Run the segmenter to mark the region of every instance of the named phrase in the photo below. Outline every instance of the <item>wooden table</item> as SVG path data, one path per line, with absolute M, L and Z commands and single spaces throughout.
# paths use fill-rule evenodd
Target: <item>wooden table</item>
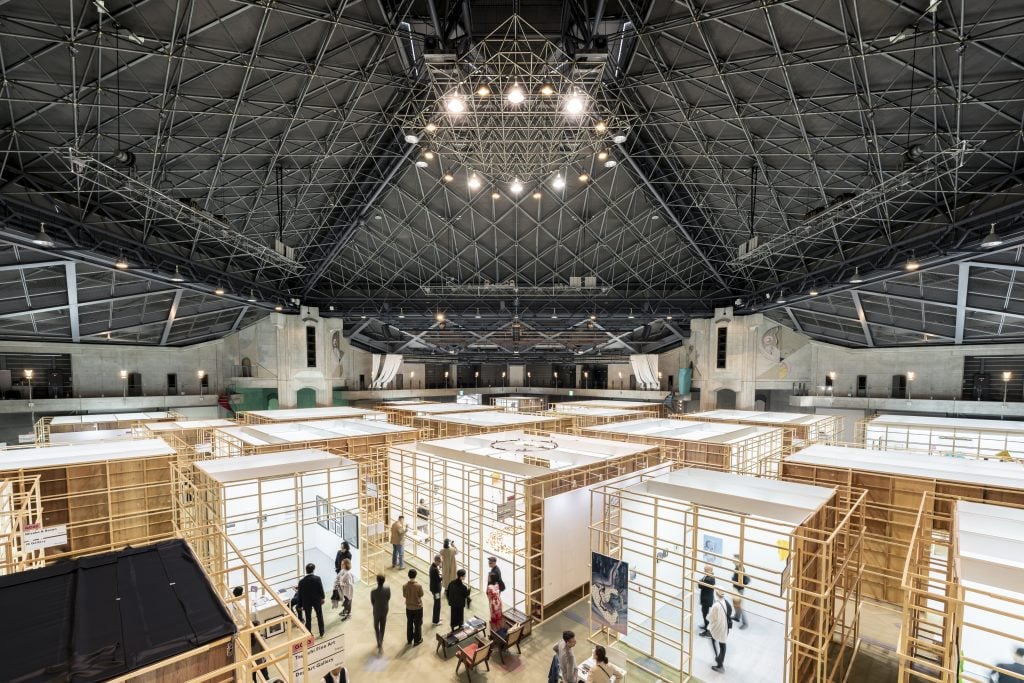
M 486 622 L 481 618 L 473 616 L 460 630 L 443 635 L 439 633 L 435 634 L 437 645 L 435 651 L 441 654 L 446 659 L 448 655 L 448 650 L 474 638 L 486 630 Z

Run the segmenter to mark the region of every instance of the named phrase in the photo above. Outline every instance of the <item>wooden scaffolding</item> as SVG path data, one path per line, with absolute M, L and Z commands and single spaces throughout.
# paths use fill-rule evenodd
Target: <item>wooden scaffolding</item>
M 1024 421 L 995 420 L 909 415 L 877 415 L 856 423 L 856 441 L 868 448 L 893 451 L 907 450 L 948 456 L 984 459 L 1024 461 Z
M 40 488 L 40 476 L 29 476 L 18 482 L 0 479 L 0 574 L 7 574 L 27 570 L 41 565 L 43 561 L 43 550 L 41 545 L 31 540 L 26 544 L 26 532 L 40 532 L 43 525 Z
M 381 411 L 357 408 L 346 406 L 322 407 L 298 409 L 282 409 L 238 412 L 238 422 L 245 424 L 268 424 L 306 422 L 322 420 L 341 420 L 362 419 L 387 421 L 387 415 Z
M 641 419 L 657 418 L 659 413 L 655 410 L 634 410 L 584 407 L 560 404 L 551 404 L 557 408 L 539 414 L 571 420 L 570 424 L 564 431 L 575 434 L 582 434 L 583 430 L 602 425 Z
M 434 415 L 418 415 L 413 418 L 413 424 L 416 428 L 424 430 L 433 438 L 444 438 L 498 432 L 516 429 L 527 429 L 546 432 L 565 431 L 571 429 L 572 419 L 566 416 L 546 413 L 541 415 L 497 411 L 491 412 L 458 413 Z
M 544 396 L 536 395 L 538 396 L 497 396 L 492 398 L 492 405 L 498 407 L 507 412 L 520 413 L 536 413 L 543 412 L 547 407 L 547 403 Z
M 701 421 L 758 426 L 776 427 L 783 430 L 783 453 L 788 454 L 813 443 L 839 443 L 842 439 L 844 420 L 843 416 L 798 413 L 746 411 L 733 410 L 714 410 L 687 414 L 685 418 Z
M 783 450 L 783 431 L 777 428 L 708 423 L 671 419 L 646 419 L 609 424 L 581 429 L 582 435 L 656 445 L 660 447 L 664 458 L 682 465 L 759 476 L 776 477 Z
M 564 401 L 549 404 L 549 409 L 559 411 L 563 409 L 581 408 L 630 410 L 639 411 L 643 413 L 655 412 L 657 417 L 666 417 L 666 408 L 663 402 L 657 401 L 637 401 L 606 399 L 592 399 L 588 400 Z
M 461 404 L 452 402 L 444 403 L 423 402 L 413 403 L 403 403 L 393 402 L 377 405 L 378 408 L 386 413 L 391 423 L 407 426 L 413 426 L 417 419 L 456 413 L 468 414 L 473 413 L 496 412 L 502 411 L 501 407 L 493 405 L 479 405 Z
M 788 488 L 785 482 L 699 469 L 670 470 L 674 465 L 667 463 L 651 470 L 619 478 L 592 490 L 592 515 L 599 510 L 598 521 L 591 526 L 591 547 L 593 552 L 629 566 L 625 579 L 628 595 L 628 635 L 594 612 L 606 610 L 602 603 L 590 611 L 590 642 L 620 649 L 634 665 L 661 680 L 690 681 L 695 674 L 699 583 L 708 564 L 717 576 L 716 583 L 729 600 L 738 596 L 730 578 L 738 558 L 750 581 L 741 596 L 746 609 L 779 615 L 780 681 L 795 683 L 846 682 L 858 645 L 864 494 L 851 498 L 834 489 L 802 487 L 792 495 L 801 503 L 780 503 L 780 493 Z M 623 588 L 612 577 L 600 592 L 591 586 L 592 601 Z M 715 543 L 708 544 L 708 529 L 716 533 Z
M 180 420 L 182 416 L 172 411 L 153 411 L 149 412 L 140 412 L 63 416 L 44 416 L 35 423 L 36 443 L 42 444 L 50 442 L 50 434 L 74 432 L 93 431 L 133 430 L 150 423 Z
M 316 449 L 329 450 L 354 460 L 371 455 L 376 448 L 420 438 L 420 434 L 416 429 L 375 420 L 338 420 L 307 423 L 285 423 L 269 425 L 243 425 L 212 430 L 209 436 L 213 457 L 229 457 L 276 452 L 284 450 Z

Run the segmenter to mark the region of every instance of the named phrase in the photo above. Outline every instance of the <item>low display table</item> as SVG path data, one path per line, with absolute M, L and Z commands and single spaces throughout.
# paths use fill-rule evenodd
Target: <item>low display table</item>
M 447 658 L 449 649 L 454 648 L 459 645 L 474 638 L 486 630 L 486 622 L 481 618 L 474 616 L 463 625 L 459 630 L 443 635 L 439 633 L 435 635 L 437 640 L 436 652 L 441 653 L 444 658 Z

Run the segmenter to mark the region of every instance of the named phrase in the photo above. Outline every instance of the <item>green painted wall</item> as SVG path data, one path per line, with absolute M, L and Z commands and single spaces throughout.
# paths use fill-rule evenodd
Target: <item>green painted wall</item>
M 298 390 L 296 393 L 296 407 L 300 409 L 317 407 L 316 398 L 316 389 L 306 387 Z
M 276 400 L 277 396 L 277 389 L 255 388 L 243 388 L 233 387 L 228 390 L 234 399 L 231 402 L 232 408 L 236 411 L 264 410 L 268 409 L 271 398 Z M 241 400 L 237 400 L 237 396 L 241 396 Z

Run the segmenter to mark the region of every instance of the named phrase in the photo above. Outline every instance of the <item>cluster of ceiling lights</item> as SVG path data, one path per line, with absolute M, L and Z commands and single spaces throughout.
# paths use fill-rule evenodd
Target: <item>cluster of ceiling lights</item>
M 993 222 L 985 238 L 980 242 L 979 246 L 984 249 L 992 249 L 1003 245 L 1005 241 L 1000 237 L 996 231 L 996 226 Z M 903 266 L 904 271 L 912 273 L 919 270 L 922 264 L 916 257 L 914 251 L 905 262 Z M 861 284 L 865 282 L 857 265 L 853 274 L 848 281 L 849 284 Z M 785 290 L 781 290 L 775 302 L 778 304 L 783 304 L 787 303 L 787 299 L 785 295 Z M 820 295 L 817 287 L 812 285 L 806 295 L 813 297 Z

